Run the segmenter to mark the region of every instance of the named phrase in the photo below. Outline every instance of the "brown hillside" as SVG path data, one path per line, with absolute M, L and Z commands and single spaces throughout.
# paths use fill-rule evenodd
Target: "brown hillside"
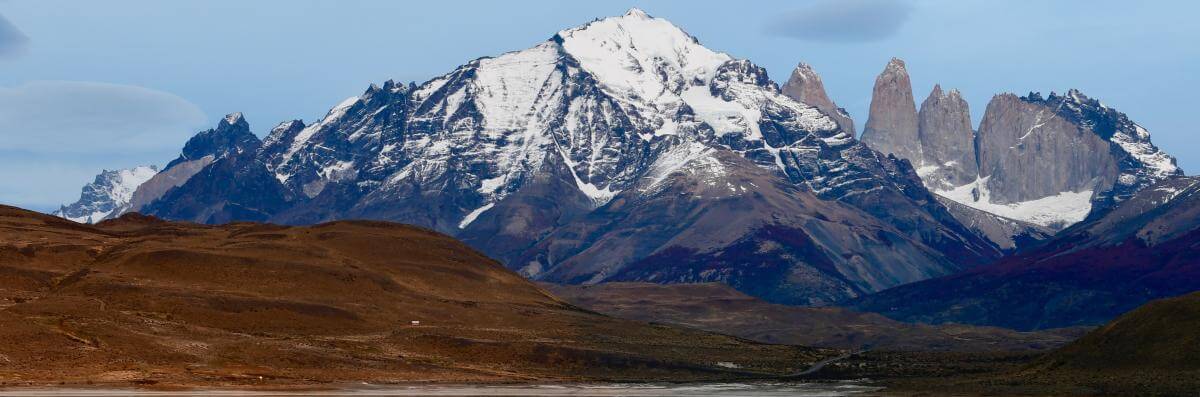
M 1084 329 L 1064 329 L 1036 332 L 1019 332 L 1001 328 L 950 324 L 932 325 L 902 323 L 874 313 L 863 313 L 836 307 L 804 307 L 773 304 L 741 293 L 723 284 L 715 283 L 692 284 L 604 283 L 590 286 L 566 285 L 545 285 L 555 294 L 576 305 L 616 317 L 673 324 L 738 336 L 757 341 L 845 349 L 862 349 L 900 351 L 1008 352 L 1045 350 L 1062 346 L 1082 334 Z
M 334 222 L 305 228 L 246 223 L 212 226 L 167 222 L 135 214 L 91 227 L 11 207 L 0 206 L 0 381 L 9 384 L 132 382 L 169 385 L 286 384 L 355 381 L 387 382 L 432 381 L 717 379 L 790 373 L 833 352 L 753 343 L 725 336 L 611 318 L 572 307 L 455 240 L 432 231 L 383 222 Z M 717 362 L 735 363 L 740 369 L 728 369 Z

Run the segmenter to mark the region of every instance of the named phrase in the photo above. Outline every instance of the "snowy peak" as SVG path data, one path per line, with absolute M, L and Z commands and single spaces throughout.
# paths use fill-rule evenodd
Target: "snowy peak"
M 644 19 L 650 19 L 651 17 L 644 11 L 639 8 L 634 7 L 629 9 L 624 15 L 626 17 L 630 17 Z
M 701 45 L 697 39 L 665 19 L 651 17 L 640 10 L 634 9 L 625 15 L 597 20 L 583 26 L 559 32 L 555 37 L 565 51 L 579 61 L 581 67 L 596 77 L 606 89 L 618 97 L 628 98 L 642 106 L 657 108 L 664 102 L 678 104 L 670 94 L 664 98 L 664 93 L 678 94 L 688 85 L 702 84 L 710 80 L 718 67 L 733 58 L 725 54 L 713 51 Z
M 105 170 L 98 174 L 93 182 L 84 186 L 79 200 L 72 204 L 63 206 L 52 214 L 57 216 L 81 223 L 94 223 L 104 219 L 121 207 L 129 203 L 135 190 L 142 184 L 157 174 L 158 168 L 152 165 L 111 171 Z

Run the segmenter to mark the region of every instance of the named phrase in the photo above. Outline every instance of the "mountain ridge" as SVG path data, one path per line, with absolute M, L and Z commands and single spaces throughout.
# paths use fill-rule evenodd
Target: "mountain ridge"
M 1150 300 L 1188 293 L 1200 286 L 1200 264 L 1196 241 L 1200 238 L 1200 224 L 1196 220 L 1200 210 L 1200 180 L 1196 177 L 1174 177 L 1138 192 L 1102 217 L 1081 222 L 1059 233 L 1057 237 L 989 266 L 972 269 L 958 274 L 897 287 L 858 299 L 852 306 L 902 320 L 938 323 L 949 322 L 1000 326 L 1022 330 L 1101 324 Z
M 664 277 L 622 270 L 647 255 L 687 246 L 702 255 L 729 249 L 737 242 L 751 244 L 770 222 L 760 222 L 740 230 L 750 237 L 732 236 L 697 247 L 670 238 L 686 231 L 667 228 L 662 236 L 641 235 L 661 244 L 599 267 L 571 258 L 587 251 L 587 244 L 626 239 L 604 223 L 632 221 L 631 226 L 673 221 L 612 213 L 617 198 L 643 216 L 673 205 L 654 196 L 679 194 L 698 185 L 679 172 L 661 172 L 668 157 L 684 152 L 712 152 L 718 166 L 732 173 L 712 173 L 696 192 L 697 210 L 750 202 L 746 182 L 811 192 L 813 198 L 769 193 L 777 204 L 749 206 L 752 220 L 786 219 L 787 246 L 828 267 L 810 274 L 816 284 L 845 286 L 813 294 L 786 280 L 764 297 L 781 301 L 826 303 L 990 262 L 1001 255 L 999 248 L 961 225 L 924 187 L 908 162 L 871 151 L 819 108 L 788 98 L 760 66 L 702 47 L 697 39 L 666 20 L 634 10 L 622 16 L 605 18 L 558 32 L 551 39 L 524 50 L 476 59 L 422 84 L 374 83 L 362 94 L 337 104 L 318 122 L 283 122 L 260 142 L 244 137 L 240 114 L 197 138 L 203 143 L 231 132 L 226 149 L 204 146 L 195 155 L 186 153 L 163 174 L 192 163 L 201 169 L 142 210 L 153 215 L 205 223 L 251 220 L 304 224 L 351 218 L 381 219 L 418 225 L 453 235 L 535 278 L 551 281 L 600 282 L 612 277 L 657 277 L 662 282 L 679 282 L 691 276 Z M 833 234 L 823 231 L 827 221 L 791 218 L 781 209 L 817 205 L 848 215 L 858 225 Z M 774 263 L 779 277 L 791 270 L 811 269 L 803 260 Z M 581 241 L 575 231 L 590 215 L 599 228 Z M 665 193 L 647 184 L 657 179 L 678 190 Z M 557 255 L 528 254 L 534 246 Z M 881 261 L 885 253 L 903 258 Z

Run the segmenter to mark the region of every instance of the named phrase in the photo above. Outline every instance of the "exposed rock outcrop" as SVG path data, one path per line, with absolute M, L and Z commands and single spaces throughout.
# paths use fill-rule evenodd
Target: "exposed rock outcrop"
M 1174 160 L 1151 143 L 1149 133 L 1119 112 L 1073 89 L 1064 95 L 1052 93 L 1046 99 L 1036 92 L 1022 98 L 1012 94 L 997 95 L 989 102 L 977 132 L 972 131 L 968 104 L 955 89 L 946 93 L 937 85 L 922 105 L 916 121 L 915 134 L 908 127 L 908 77 L 902 61 L 893 59 L 876 81 L 871 114 L 862 140 L 874 149 L 909 160 L 918 171 L 924 185 L 938 195 L 968 207 L 994 214 L 1003 219 L 1059 230 L 1089 217 L 1099 216 L 1139 190 L 1164 179 L 1182 174 Z M 980 234 L 997 237 L 997 232 L 1009 227 L 990 227 L 985 230 L 976 229 Z M 991 240 L 1003 246 L 1010 244 L 1017 236 Z M 1020 228 L 1028 236 L 1040 235 L 1038 228 Z M 959 219 L 965 224 L 980 224 L 977 219 Z M 963 216 L 968 211 L 951 211 Z
M 781 90 L 784 95 L 800 102 L 814 106 L 835 120 L 842 129 L 849 134 L 854 135 L 855 131 L 854 122 L 846 111 L 835 104 L 828 96 L 821 78 L 809 64 L 801 62 L 793 71 L 789 79 L 783 86 Z
M 918 132 L 923 156 L 919 161 L 912 159 L 926 186 L 932 189 L 948 189 L 974 181 L 978 175 L 974 138 L 968 105 L 957 90 L 943 91 L 940 85 L 936 85 L 932 91 L 922 104 L 918 116 Z
M 1025 100 L 1013 94 L 1000 94 L 991 100 L 981 122 L 978 136 L 980 177 L 988 179 L 986 183 L 992 202 L 998 204 L 1018 203 L 1056 195 L 1060 193 L 1103 190 L 1114 183 L 1118 174 L 1117 163 L 1106 142 L 1098 135 L 1057 114 L 1054 109 L 1035 101 Z
M 901 158 L 910 160 L 923 158 L 918 129 L 917 113 L 910 80 L 904 61 L 894 57 L 877 78 L 873 90 L 868 119 L 862 134 L 862 141 L 872 148 L 886 154 L 894 154 Z

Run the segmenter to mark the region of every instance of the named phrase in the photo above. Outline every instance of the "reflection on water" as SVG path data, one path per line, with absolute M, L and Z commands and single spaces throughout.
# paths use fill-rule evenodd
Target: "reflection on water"
M 631 397 L 686 396 L 706 397 L 710 396 L 781 397 L 853 396 L 880 390 L 880 388 L 851 383 L 724 383 L 720 384 L 582 384 L 560 385 L 480 385 L 364 386 L 337 390 L 284 392 L 272 391 L 210 390 L 206 391 L 159 391 L 124 389 L 20 389 L 0 390 L 0 396 L 81 396 L 251 396 L 457 396 L 508 396 L 555 397 L 562 396 L 585 397 L 589 396 L 602 397 L 627 396 Z

